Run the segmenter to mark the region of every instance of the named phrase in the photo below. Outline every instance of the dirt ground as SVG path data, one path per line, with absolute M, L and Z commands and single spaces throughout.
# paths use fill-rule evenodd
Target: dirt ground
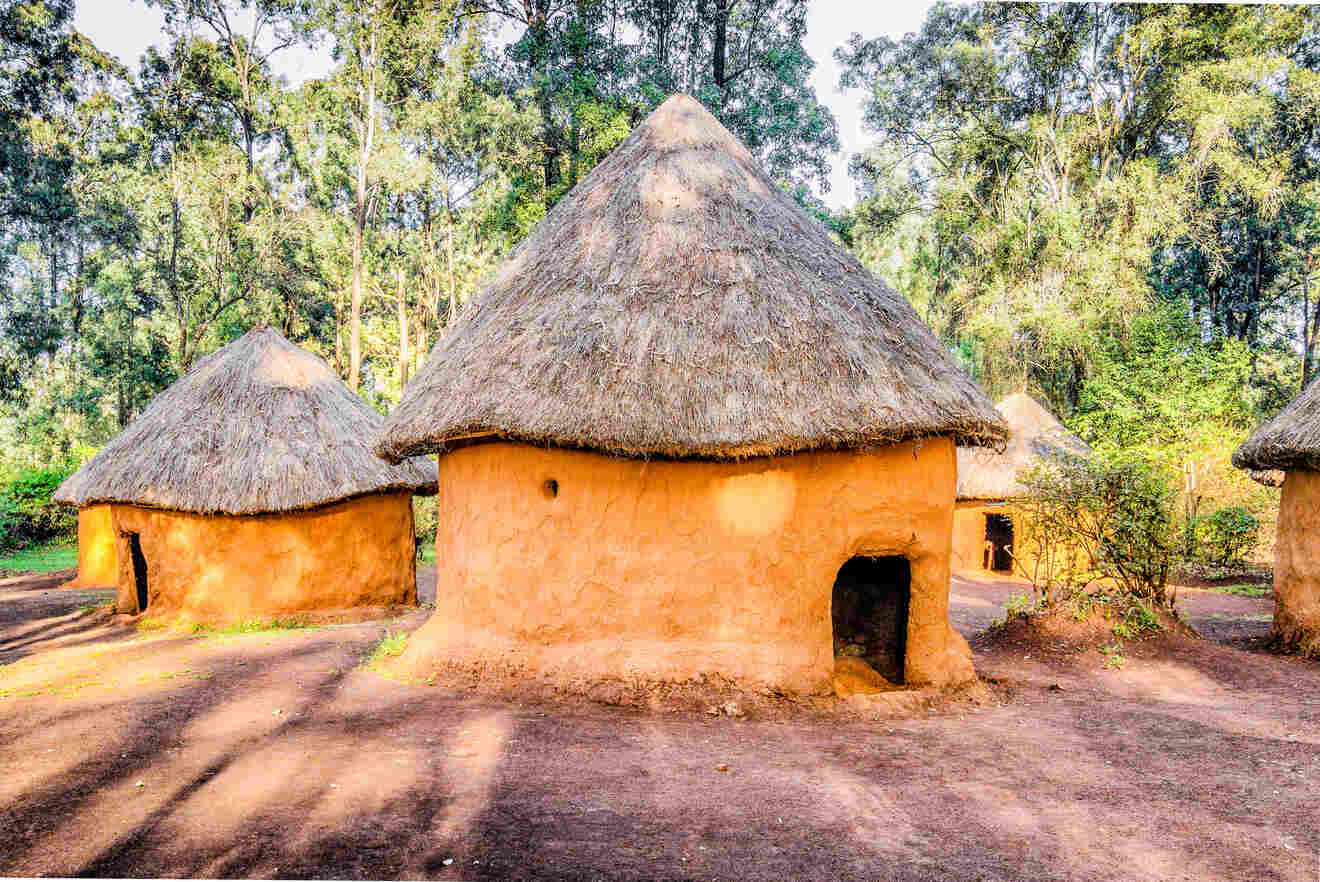
M 953 619 L 972 642 L 993 700 L 875 722 L 841 714 L 775 718 L 639 711 L 592 704 L 513 701 L 448 687 L 403 684 L 361 667 L 384 633 L 410 631 L 426 618 L 425 609 L 394 620 L 291 631 L 201 636 L 172 631 L 136 633 L 94 606 L 105 593 L 57 591 L 58 579 L 0 580 L 0 875 L 541 879 L 1320 879 L 1320 665 L 1240 648 L 1268 629 L 1269 601 L 1185 592 L 1185 617 L 1237 646 L 1171 635 L 1131 650 L 1121 671 L 1106 666 L 1101 654 L 986 639 L 983 630 L 1019 585 L 955 580 Z M 418 578 L 424 602 L 435 572 L 423 569 Z

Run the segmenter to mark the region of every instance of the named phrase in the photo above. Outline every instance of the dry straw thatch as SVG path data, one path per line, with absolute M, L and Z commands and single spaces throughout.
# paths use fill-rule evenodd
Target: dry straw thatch
M 1270 470 L 1249 470 L 1249 477 L 1255 482 L 1267 487 L 1276 488 L 1282 488 L 1286 477 L 1286 472 L 1275 469 Z
M 967 444 L 998 444 L 1007 430 L 982 391 L 952 360 L 904 299 L 879 282 L 766 174 L 743 146 L 696 100 L 678 94 L 664 103 L 545 217 L 437 346 L 389 418 L 377 451 L 391 461 L 496 437 L 633 456 L 728 459 L 816 449 L 855 448 L 948 434 Z
M 53 497 L 55 501 L 80 506 L 103 502 L 118 502 L 203 514 L 245 515 L 303 510 L 370 493 L 395 490 L 434 493 L 437 479 L 435 463 L 416 459 L 391 467 L 372 454 L 368 445 L 383 421 L 374 409 L 355 395 L 323 359 L 291 343 L 273 329 L 256 327 L 235 342 L 197 362 L 190 371 L 157 396 L 131 424 L 63 484 Z
M 1238 468 L 1255 472 L 1301 470 L 1320 470 L 1320 379 L 1311 383 L 1275 417 L 1263 425 L 1233 453 L 1232 462 Z
M 1088 455 L 1091 449 L 1027 393 L 1014 393 L 998 404 L 997 409 L 1007 421 L 1011 434 L 1007 447 L 1000 453 L 989 449 L 959 448 L 957 498 L 961 500 L 1007 500 L 1022 495 L 1024 489 L 1018 479 L 1022 472 L 1045 459 L 1062 454 Z

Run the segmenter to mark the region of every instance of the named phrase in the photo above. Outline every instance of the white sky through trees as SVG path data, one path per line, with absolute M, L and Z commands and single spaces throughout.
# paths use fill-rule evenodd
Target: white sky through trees
M 868 39 L 883 35 L 898 38 L 919 28 L 929 8 L 935 4 L 929 0 L 813 0 L 810 6 L 805 47 L 817 64 L 810 81 L 821 101 L 831 109 L 838 122 L 842 151 L 831 159 L 830 191 L 823 199 L 835 209 L 854 201 L 854 184 L 847 175 L 848 157 L 866 147 L 875 136 L 863 130 L 861 119 L 862 90 L 840 93 L 837 88 L 839 72 L 832 51 L 856 31 Z M 159 10 L 146 7 L 142 0 L 78 0 L 74 26 L 97 45 L 132 68 L 149 45 L 162 42 L 163 17 Z M 325 73 L 330 67 L 328 48 L 314 49 L 298 46 L 281 53 L 275 59 L 276 71 L 296 83 Z

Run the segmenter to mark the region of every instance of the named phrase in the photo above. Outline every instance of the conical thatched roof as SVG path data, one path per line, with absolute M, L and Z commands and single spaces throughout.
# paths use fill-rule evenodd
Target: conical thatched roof
M 102 502 L 117 502 L 207 514 L 256 514 L 306 509 L 356 496 L 388 490 L 436 491 L 435 463 L 416 459 L 391 467 L 372 454 L 368 445 L 383 421 L 377 412 L 353 393 L 323 359 L 296 346 L 272 329 L 260 326 L 224 348 L 197 362 L 192 369 L 163 392 L 119 435 L 58 488 L 54 501 L 81 506 Z
M 1312 382 L 1276 416 L 1258 429 L 1232 456 L 1232 462 L 1237 468 L 1255 471 L 1283 470 L 1320 470 L 1320 380 Z
M 665 102 L 545 217 L 436 347 L 389 419 L 376 451 L 392 460 L 486 439 L 503 438 L 637 456 L 731 458 L 815 449 L 863 447 L 925 436 L 951 435 L 968 444 L 999 443 L 1006 429 L 980 389 L 953 361 L 903 298 L 878 281 L 767 175 L 743 146 L 694 99 L 679 94 Z
M 1027 393 L 1014 393 L 995 406 L 1008 424 L 1011 434 L 1007 447 L 1000 454 L 991 449 L 962 447 L 958 448 L 958 471 L 957 498 L 967 500 L 1008 500 L 1024 493 L 1017 477 L 1021 472 L 1044 459 L 1064 453 L 1085 456 L 1091 449 Z

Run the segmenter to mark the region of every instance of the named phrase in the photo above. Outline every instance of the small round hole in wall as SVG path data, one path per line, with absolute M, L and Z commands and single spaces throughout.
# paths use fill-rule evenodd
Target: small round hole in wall
M 546 499 L 553 499 L 557 497 L 559 489 L 559 485 L 557 479 L 547 479 L 542 485 L 542 492 Z

